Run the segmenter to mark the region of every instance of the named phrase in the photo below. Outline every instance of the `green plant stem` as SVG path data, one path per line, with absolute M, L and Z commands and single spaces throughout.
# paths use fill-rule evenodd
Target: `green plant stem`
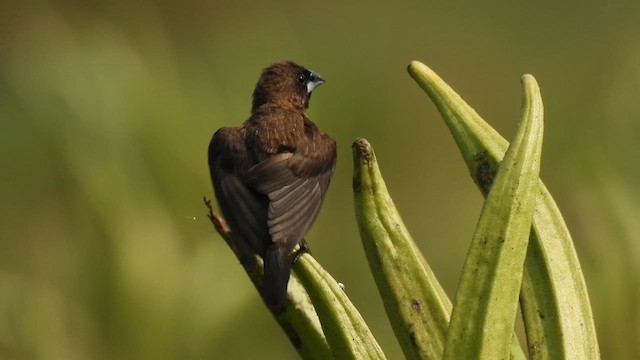
M 542 104 L 537 86 L 532 76 L 523 76 L 524 104 L 522 119 L 514 141 L 507 151 L 484 205 L 464 266 L 455 301 L 443 359 L 507 359 L 510 355 L 510 348 L 518 304 L 518 295 L 522 278 L 522 271 L 528 243 L 539 173 L 542 142 Z
M 365 359 L 385 359 L 385 355 L 357 310 L 350 301 L 338 283 L 308 254 L 303 254 L 294 265 L 294 269 L 299 276 L 300 280 L 309 294 L 317 312 L 329 345 L 336 359 L 350 359 L 354 360 Z
M 354 171 L 353 182 L 355 213 L 367 259 L 385 307 L 386 312 L 396 336 L 407 359 L 440 359 L 442 354 L 451 311 L 451 302 L 444 291 L 407 230 L 388 192 L 378 166 L 374 151 L 370 144 L 364 139 L 357 139 L 353 144 Z
M 537 359 L 599 359 L 599 349 L 587 290 L 570 234 L 554 201 L 543 183 L 539 180 L 537 197 L 532 226 L 532 234 L 526 259 L 520 299 L 527 336 L 530 357 Z M 466 162 L 473 179 L 485 196 L 509 144 L 467 104 L 437 74 L 420 62 L 414 61 L 408 67 L 409 73 L 435 104 L 452 134 Z
M 289 280 L 287 305 L 283 309 L 277 310 L 270 309 L 274 317 L 302 359 L 313 360 L 333 359 L 331 350 L 323 333 L 319 319 L 307 293 L 296 277 L 292 276 Z M 210 200 L 205 198 L 205 203 L 209 210 L 208 215 L 216 230 L 229 246 L 239 260 L 243 259 L 244 268 L 255 288 L 261 295 L 262 283 L 262 266 L 261 259 L 256 256 L 253 262 L 247 263 L 246 259 L 248 255 L 239 252 L 241 247 L 234 243 L 232 234 L 224 219 L 213 213 Z

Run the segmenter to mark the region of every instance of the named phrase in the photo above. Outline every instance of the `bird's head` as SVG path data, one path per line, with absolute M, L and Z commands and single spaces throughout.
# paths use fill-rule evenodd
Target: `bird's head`
M 287 108 L 304 109 L 308 108 L 312 90 L 326 81 L 317 73 L 295 63 L 291 61 L 283 61 L 271 65 L 264 69 L 256 85 L 253 95 L 253 103 L 252 110 L 254 111 L 263 104 L 273 104 Z

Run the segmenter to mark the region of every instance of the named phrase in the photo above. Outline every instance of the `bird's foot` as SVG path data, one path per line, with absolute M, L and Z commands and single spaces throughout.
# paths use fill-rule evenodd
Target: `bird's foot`
M 311 254 L 310 248 L 308 244 L 304 239 L 300 244 L 299 248 L 295 251 L 293 259 L 292 264 L 295 264 L 301 256 L 305 253 Z

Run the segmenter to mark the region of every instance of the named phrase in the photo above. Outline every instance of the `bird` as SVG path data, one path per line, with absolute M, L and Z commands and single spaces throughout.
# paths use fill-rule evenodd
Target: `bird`
M 273 309 L 282 308 L 286 302 L 287 288 L 293 262 L 300 254 L 292 253 L 297 245 L 306 245 L 304 237 L 317 217 L 335 169 L 337 157 L 336 141 L 329 135 L 323 132 L 305 113 L 309 106 L 312 91 L 326 81 L 317 73 L 289 60 L 285 60 L 270 65 L 262 70 L 252 95 L 251 116 L 238 127 L 224 127 L 217 130 L 211 139 L 208 150 L 208 160 L 215 197 L 238 246 L 262 257 L 264 263 L 262 296 L 267 306 Z M 241 259 L 243 263 L 251 260 Z

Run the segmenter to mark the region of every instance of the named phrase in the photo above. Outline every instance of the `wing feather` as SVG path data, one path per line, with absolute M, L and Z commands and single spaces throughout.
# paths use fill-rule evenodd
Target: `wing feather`
M 268 198 L 247 185 L 244 180 L 249 167 L 249 160 L 242 136 L 242 128 L 222 128 L 215 133 L 210 143 L 208 153 L 211 178 L 214 186 L 214 191 L 220 207 L 234 234 L 239 240 L 237 245 L 248 247 L 251 253 L 263 255 L 269 240 L 267 224 L 267 216 Z
M 270 236 L 273 242 L 287 244 L 291 249 L 300 242 L 313 223 L 319 212 L 325 194 L 335 167 L 335 147 L 325 161 L 311 161 L 300 153 L 284 152 L 271 156 L 249 169 L 248 184 L 269 198 L 267 221 Z

